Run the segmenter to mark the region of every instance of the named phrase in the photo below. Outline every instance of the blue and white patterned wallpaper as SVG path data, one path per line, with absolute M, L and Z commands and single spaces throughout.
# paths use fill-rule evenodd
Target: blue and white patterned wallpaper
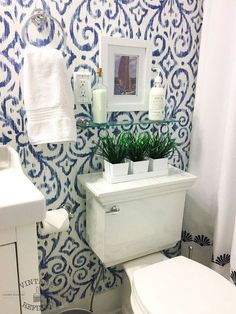
M 48 209 L 56 209 L 67 203 L 71 204 L 74 215 L 68 232 L 43 237 L 38 229 L 38 241 L 40 274 L 42 279 L 42 296 L 43 310 L 52 309 L 62 304 L 75 302 L 91 294 L 98 274 L 100 263 L 85 241 L 85 203 L 84 196 L 76 180 L 80 174 L 102 170 L 101 162 L 94 154 L 94 142 L 102 131 L 91 129 L 78 133 L 77 143 L 54 144 L 34 146 L 28 142 L 26 127 L 26 119 L 21 86 L 21 76 L 23 61 L 24 44 L 20 34 L 22 26 L 37 2 L 30 0 L 0 0 L 0 142 L 14 146 L 20 155 L 25 173 L 46 197 Z M 37 1 L 38 6 L 43 7 L 60 21 L 67 34 L 67 47 L 65 57 L 70 74 L 81 67 L 87 67 L 94 76 L 98 60 L 98 41 L 101 34 L 131 38 L 149 39 L 154 43 L 153 65 L 160 64 L 167 88 L 166 116 L 180 121 L 169 126 L 169 130 L 177 139 L 178 147 L 171 162 L 183 169 L 187 167 L 190 141 L 191 123 L 195 92 L 202 17 L 202 0 L 68 0 L 64 1 L 52 0 Z M 120 284 L 122 276 L 120 269 L 114 267 L 104 271 L 100 289 L 106 289 Z M 52 26 L 49 33 L 40 29 L 37 39 L 33 39 L 35 44 L 46 45 L 52 40 L 60 47 L 60 37 L 56 29 Z M 134 119 L 141 117 L 147 113 L 128 113 L 113 113 L 110 118 L 115 119 L 119 117 Z M 90 117 L 89 107 L 85 106 L 76 107 L 76 117 Z M 119 134 L 121 127 L 111 129 L 112 134 Z M 141 129 L 156 131 L 156 127 L 146 126 Z M 168 126 L 162 126 L 160 131 L 167 132 Z M 29 27 L 29 33 L 34 31 Z

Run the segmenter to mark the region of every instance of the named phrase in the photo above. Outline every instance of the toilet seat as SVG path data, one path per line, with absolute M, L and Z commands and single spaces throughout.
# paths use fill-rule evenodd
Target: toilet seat
M 135 313 L 150 314 L 235 314 L 236 288 L 230 282 L 220 275 L 212 270 L 198 263 L 183 257 L 178 257 L 154 264 L 135 271 L 133 275 L 131 302 Z

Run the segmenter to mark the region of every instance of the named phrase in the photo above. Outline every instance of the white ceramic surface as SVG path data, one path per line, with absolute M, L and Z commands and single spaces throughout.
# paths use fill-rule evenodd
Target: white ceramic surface
M 182 222 L 186 190 L 191 187 L 197 177 L 173 167 L 172 166 L 169 176 L 151 178 L 130 182 L 110 184 L 99 174 L 82 175 L 79 179 L 86 188 L 86 231 L 87 239 L 91 247 L 106 266 L 111 266 L 173 246 L 181 238 Z
M 97 198 L 106 204 L 112 204 L 112 202 L 120 200 L 124 201 L 127 200 L 136 199 L 139 197 L 147 195 L 156 195 L 156 193 L 164 193 L 176 191 L 184 189 L 186 190 L 190 188 L 195 181 L 196 180 L 196 176 L 172 166 L 170 166 L 169 175 L 165 176 L 148 178 L 131 182 L 126 182 L 115 184 L 111 184 L 104 179 L 102 172 L 98 173 L 86 174 L 78 176 L 78 181 Z
M 133 308 L 137 309 L 134 313 L 163 314 L 213 314 L 231 314 L 235 313 L 236 290 L 233 284 L 214 271 L 201 264 L 187 258 L 180 256 L 145 267 L 134 272 L 133 276 L 131 302 Z M 195 299 L 199 295 L 203 297 Z
M 131 285 L 133 282 L 133 276 L 134 272 L 138 270 L 151 265 L 167 259 L 169 259 L 162 254 L 163 253 L 155 253 L 149 255 L 132 260 L 127 262 L 123 264 L 123 267 L 125 271 L 123 277 L 121 301 L 122 305 L 122 314 L 129 314 L 134 312 L 136 313 L 133 309 L 132 311 L 130 296 L 131 298 Z
M 110 183 L 114 184 L 115 183 L 119 183 L 133 181 L 145 179 L 157 177 L 169 175 L 168 174 L 168 170 L 166 174 L 166 171 L 149 171 L 147 172 L 138 173 L 132 174 L 128 174 L 124 176 L 107 176 L 106 172 L 103 173 L 103 177 Z
M 22 169 L 18 153 L 14 149 L 9 146 L 0 145 L 0 191 L 1 195 L 0 200 L 0 228 L 22 225 L 38 222 L 44 219 L 46 211 L 45 203 L 45 199 L 43 195 L 25 175 Z

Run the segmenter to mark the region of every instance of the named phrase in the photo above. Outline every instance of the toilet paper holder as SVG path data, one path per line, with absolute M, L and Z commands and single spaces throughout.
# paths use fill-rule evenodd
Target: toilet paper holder
M 70 220 L 74 217 L 74 213 L 72 211 L 72 205 L 67 203 L 67 204 L 64 205 L 64 209 L 67 211 L 69 219 Z M 43 228 L 43 223 L 42 221 L 39 223 L 41 228 Z
M 72 211 L 72 205 L 67 203 L 66 205 L 65 203 L 65 209 L 68 213 L 69 219 L 72 219 L 74 217 L 74 213 Z

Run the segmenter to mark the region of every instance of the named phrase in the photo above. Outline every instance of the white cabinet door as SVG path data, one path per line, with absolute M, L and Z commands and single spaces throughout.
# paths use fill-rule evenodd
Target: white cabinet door
M 0 313 L 9 314 L 21 314 L 20 305 L 19 291 L 18 280 L 17 266 L 16 257 L 16 252 L 15 243 L 11 244 L 0 246 Z

